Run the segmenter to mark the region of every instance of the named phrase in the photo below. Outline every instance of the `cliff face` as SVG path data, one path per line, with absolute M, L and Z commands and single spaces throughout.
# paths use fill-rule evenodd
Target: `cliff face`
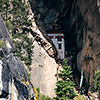
M 0 15 L 0 46 L 1 44 L 0 49 L 0 98 L 10 99 L 14 100 L 18 100 L 18 96 L 20 99 L 21 100 L 29 100 L 29 99 L 32 94 L 32 92 L 30 92 L 30 87 L 31 85 L 29 83 L 27 72 L 23 64 L 20 59 L 16 56 L 14 56 L 14 47 L 12 42 L 9 36 L 9 35 L 8 31 L 7 31 L 3 21 Z M 26 83 L 28 84 L 25 84 Z
M 58 65 L 55 60 L 54 57 L 56 54 L 57 53 L 54 46 L 52 44 L 51 40 L 46 37 L 46 35 L 43 35 L 36 24 L 34 19 L 34 13 L 30 12 L 33 14 L 30 15 L 30 19 L 33 20 L 34 20 L 33 22 L 32 20 L 31 34 L 27 35 L 30 36 L 28 37 L 34 40 L 33 45 L 34 45 L 33 52 L 34 52 L 32 56 L 32 63 L 30 67 L 31 69 L 30 74 L 31 72 L 31 79 L 33 84 L 35 88 L 39 87 L 40 91 L 40 93 L 44 94 L 45 95 L 53 98 L 55 96 L 55 92 L 54 89 L 56 85 L 57 79 L 57 71 Z
M 34 13 L 34 17 L 36 21 L 38 27 L 43 34 L 45 34 L 45 31 L 48 30 L 65 30 L 64 35 L 65 33 L 66 49 L 67 50 L 71 48 L 79 49 L 80 50 L 78 55 L 77 56 L 77 68 L 79 71 L 83 70 L 86 81 L 90 86 L 93 76 L 94 72 L 96 69 L 100 69 L 99 64 L 100 66 L 100 56 L 99 58 L 100 51 L 99 53 L 100 48 L 99 44 L 100 40 L 100 34 L 99 30 L 100 24 L 100 4 L 99 0 L 87 0 L 89 1 L 83 0 L 61 0 L 30 0 L 32 9 Z
M 50 39 L 47 37 L 46 30 L 64 30 L 66 51 L 67 50 L 78 49 L 77 57 L 76 61 L 78 65 L 74 67 L 80 72 L 83 70 L 85 80 L 90 86 L 93 76 L 94 72 L 96 69 L 100 69 L 99 64 L 100 66 L 100 56 L 99 58 L 100 52 L 99 53 L 100 47 L 100 34 L 99 30 L 100 24 L 100 4 L 99 0 L 48 0 L 30 0 L 31 6 L 33 12 L 34 13 L 30 12 L 29 19 L 31 19 L 32 23 L 32 27 L 29 27 L 33 36 L 30 36 L 31 38 L 37 40 L 33 43 L 35 47 L 33 50 L 34 50 L 34 57 L 33 55 L 32 60 L 31 71 L 32 81 L 35 87 L 39 87 L 40 88 L 40 92 L 51 97 L 55 95 L 54 91 L 56 80 L 57 69 L 58 65 L 56 64 L 55 60 L 49 57 L 49 56 L 54 57 L 57 53 Z M 20 98 L 24 98 L 28 99 L 28 93 L 29 93 L 28 89 L 29 89 L 27 85 L 25 85 L 22 81 L 24 75 L 25 77 L 24 81 L 26 82 L 28 81 L 28 77 L 25 69 L 23 65 L 19 59 L 13 54 L 14 50 L 14 47 L 12 43 L 8 33 L 5 27 L 1 18 L 0 16 L 0 40 L 5 42 L 6 45 L 1 49 L 0 50 L 0 55 L 2 59 L 0 59 L 0 68 L 2 73 L 0 77 L 1 81 L 2 81 L 0 84 L 2 88 L 1 94 L 0 94 L 2 98 L 7 97 L 9 94 L 9 86 L 10 80 L 14 79 L 14 84 L 17 89 L 20 96 Z M 4 76 L 5 73 L 7 73 L 7 76 Z M 21 90 L 25 89 L 25 91 Z
M 91 84 L 91 83 L 93 76 L 94 72 L 96 69 L 100 69 L 99 65 L 100 65 L 99 50 L 100 48 L 99 43 L 100 39 L 99 41 L 100 37 L 99 34 L 100 20 L 99 5 L 99 1 L 97 0 L 93 1 L 95 0 L 89 0 L 88 2 L 86 1 L 78 1 L 77 0 L 76 5 L 77 3 L 76 8 L 78 8 L 77 15 L 80 14 L 81 16 L 82 21 L 83 19 L 83 23 L 81 22 L 81 26 L 77 21 L 77 25 L 81 27 L 83 28 L 82 29 L 79 29 L 77 26 L 77 28 L 79 31 L 78 30 L 77 34 L 80 30 L 82 35 L 83 34 L 82 36 L 80 36 L 81 38 L 83 36 L 83 42 L 82 40 L 83 45 L 81 53 L 81 58 L 80 62 L 81 60 L 81 65 L 84 72 L 84 76 L 86 80 L 87 83 L 88 81 L 90 86 Z M 79 35 L 76 37 L 79 39 Z M 77 41 L 77 43 L 81 41 L 79 40 Z M 82 27 L 82 23 L 83 25 L 83 27 Z
M 57 76 L 57 70 L 58 66 L 53 58 L 50 57 L 43 48 L 39 45 L 38 44 L 35 40 L 34 43 L 34 47 L 33 51 L 34 53 L 32 59 L 32 65 L 30 66 L 31 68 L 31 72 L 30 70 L 32 82 L 35 87 L 39 87 L 40 91 L 40 93 L 41 93 L 45 95 L 50 97 L 54 97 L 55 95 L 54 87 L 55 88 L 56 86 L 57 78 L 56 74 Z
M 13 16 L 14 20 L 20 23 L 17 24 L 17 23 L 13 25 L 11 27 L 12 30 L 14 25 L 16 31 L 16 29 L 20 29 L 16 26 L 20 26 L 21 28 L 21 30 L 15 34 L 15 32 L 14 33 L 11 37 L 13 37 L 13 41 L 15 41 L 15 50 L 17 51 L 21 51 L 18 56 L 23 59 L 30 62 L 30 59 L 31 59 L 32 61 L 32 65 L 30 66 L 31 72 L 30 70 L 32 82 L 35 87 L 39 87 L 41 93 L 42 93 L 51 97 L 54 97 L 55 95 L 54 89 L 56 84 L 57 79 L 56 75 L 57 73 L 57 69 L 58 65 L 56 63 L 54 59 L 53 59 L 57 54 L 57 52 L 55 48 L 52 43 L 52 41 L 40 32 L 36 24 L 35 23 L 34 14 L 31 10 L 30 7 L 28 8 L 25 6 L 28 11 L 28 14 L 26 10 L 24 17 L 27 15 L 27 19 L 25 22 L 26 23 L 22 24 L 24 22 L 18 17 L 17 16 L 18 14 L 14 16 L 13 15 L 10 11 L 7 16 Z M 12 76 L 11 78 L 11 82 L 10 81 L 7 81 L 7 85 L 3 84 L 7 87 L 9 83 L 14 84 L 14 85 L 17 89 L 19 95 L 21 99 L 21 100 L 25 100 L 22 98 L 28 99 L 29 96 L 32 96 L 33 93 L 30 94 L 30 87 L 31 87 L 29 83 L 28 78 L 26 71 L 25 69 L 24 71 L 24 67 L 20 60 L 15 55 L 16 55 L 16 51 L 15 54 L 14 56 L 14 51 L 13 45 L 12 43 L 8 33 L 5 27 L 1 25 L 1 23 L 0 21 L 1 29 L 2 29 L 0 34 L 2 42 L 3 40 L 5 44 L 6 40 L 8 44 L 8 47 L 6 44 L 5 48 L 2 49 L 2 52 L 4 52 L 7 59 L 4 59 L 8 61 L 7 64 L 5 61 L 5 64 L 9 65 L 11 72 L 9 70 L 8 74 L 10 72 Z M 9 8 L 17 12 L 14 8 L 13 3 L 17 5 L 20 4 L 22 0 L 20 1 L 12 2 L 6 3 L 11 5 Z M 27 35 L 28 39 L 24 38 L 20 37 L 14 38 L 13 36 L 20 35 L 18 34 L 22 33 L 24 37 L 26 32 L 27 32 Z M 26 41 L 30 41 L 29 39 L 30 38 L 35 41 L 30 43 L 28 45 Z M 30 47 L 31 43 L 34 47 L 33 51 L 34 53 L 34 54 L 29 52 L 31 52 L 32 47 Z M 29 21 L 30 19 L 32 25 L 26 25 L 27 21 Z M 7 95 L 9 95 L 9 87 L 5 90 L 3 91 L 7 91 Z M 2 36 L 5 34 L 8 34 L 7 37 L 7 41 L 6 38 Z M 2 56 L 1 63 L 0 61 L 2 67 L 3 62 L 3 58 Z M 27 4 L 29 4 L 28 1 L 29 0 L 25 0 Z M 21 18 L 24 19 L 22 13 L 21 14 Z M 11 30 L 8 30 L 10 31 L 12 35 L 13 31 Z M 22 6 L 18 8 L 24 8 L 23 6 Z M 23 26 L 25 30 L 22 32 L 23 28 Z M 3 13 L 3 19 L 5 15 Z M 5 30 L 6 30 L 6 32 L 1 32 Z M 26 57 L 29 57 L 29 58 L 29 59 L 26 59 Z M 21 53 L 23 56 L 20 57 Z M 21 22 L 18 21 L 19 18 Z M 21 45 L 20 47 L 20 44 L 23 44 L 23 46 Z M 28 55 L 28 53 L 31 55 L 29 56 Z M 14 80 L 15 83 L 12 82 Z M 12 24 L 12 22 L 10 19 L 9 22 L 10 20 Z M 31 56 L 32 58 L 32 60 L 30 57 Z M 19 10 L 21 11 L 23 9 Z M 19 47 L 17 47 L 18 44 Z M 25 49 L 26 47 L 27 49 L 27 50 Z M 1 76 L 4 77 L 4 76 L 5 75 Z M 25 63 L 24 60 L 23 62 Z M 0 45 L 1 47 L 1 43 Z M 10 51 L 9 49 L 10 47 Z M 7 51 L 7 55 L 6 53 Z M 9 56 L 9 60 L 8 58 Z M 52 56 L 53 58 L 51 58 Z M 25 86 L 25 90 L 24 88 Z M 2 22 L 3 24 L 3 21 Z M 2 28 L 3 27 L 5 28 Z M 17 45 L 16 44 L 17 42 Z M 27 48 L 28 47 L 30 48 Z M 29 64 L 28 65 L 29 67 Z M 4 96 L 4 93 L 3 94 Z M 29 20 L 28 19 L 29 18 Z
M 80 9 L 81 15 L 83 17 L 84 23 L 87 25 L 84 25 L 85 40 L 84 46 L 82 50 L 82 56 L 81 54 L 82 58 L 81 60 L 82 64 L 82 68 L 84 71 L 84 75 L 86 79 L 87 83 L 89 80 L 89 82 L 91 86 L 91 82 L 93 77 L 93 73 L 96 69 L 100 69 L 100 56 L 99 58 L 100 51 L 99 53 L 100 47 L 99 43 L 100 41 L 100 37 L 99 33 L 100 33 L 99 31 L 100 27 L 100 20 L 99 5 L 100 2 L 97 0 L 91 0 L 87 2 L 80 1 L 82 2 L 80 2 L 78 1 L 77 3 Z

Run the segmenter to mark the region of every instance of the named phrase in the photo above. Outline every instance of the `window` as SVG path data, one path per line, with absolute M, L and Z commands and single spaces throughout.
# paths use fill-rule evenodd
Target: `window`
M 58 45 L 58 49 L 62 49 L 62 44 L 60 42 Z
M 57 36 L 57 41 L 62 41 L 62 36 Z

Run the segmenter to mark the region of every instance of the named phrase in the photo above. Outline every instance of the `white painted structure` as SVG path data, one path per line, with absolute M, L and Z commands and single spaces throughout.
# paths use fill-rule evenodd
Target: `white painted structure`
M 65 43 L 64 36 L 63 32 L 57 31 L 59 32 L 55 31 L 54 32 L 52 31 L 53 32 L 47 31 L 49 37 L 50 37 L 54 44 L 57 49 L 58 53 L 58 59 L 64 59 L 65 57 Z

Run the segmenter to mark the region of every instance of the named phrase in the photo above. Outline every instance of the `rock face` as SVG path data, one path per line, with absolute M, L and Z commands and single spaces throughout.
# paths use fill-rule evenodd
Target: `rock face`
M 98 4 L 100 3 L 98 0 L 90 0 L 87 2 L 84 0 L 82 1 L 77 1 L 76 4 L 77 4 L 76 7 L 80 8 L 76 11 L 79 11 L 76 13 L 81 12 L 79 13 L 81 16 L 81 20 L 83 20 L 83 22 L 80 22 L 83 24 L 83 29 L 81 29 L 79 30 L 79 28 L 78 28 L 79 32 L 80 30 L 82 35 L 83 33 L 83 42 L 82 42 L 83 44 L 81 56 L 81 61 L 80 59 L 82 66 L 82 68 L 84 72 L 84 75 L 87 83 L 88 81 L 90 86 L 92 81 L 92 80 L 94 73 L 94 72 L 96 69 L 100 69 L 99 64 L 100 66 L 99 49 L 100 49 L 99 42 L 100 41 L 99 38 L 100 40 L 99 34 L 100 20 L 100 16 Z M 79 24 L 78 21 L 77 24 Z M 80 26 L 81 28 L 82 26 L 82 25 Z M 79 39 L 77 42 L 79 41 L 80 43 Z M 80 37 L 82 37 L 81 35 Z
M 53 57 L 53 58 L 57 56 L 57 51 L 54 45 L 50 39 L 49 36 L 48 38 L 46 33 L 45 35 L 45 30 L 41 29 L 43 30 L 41 33 L 41 30 L 39 30 L 39 25 L 37 28 L 36 22 L 34 18 L 34 14 L 30 8 L 29 19 L 30 21 L 31 19 L 32 24 L 33 25 L 29 28 L 31 33 L 33 36 L 34 38 L 35 36 L 35 39 L 39 45 L 41 45 L 49 55 L 49 56 Z M 43 31 L 44 33 L 43 35 L 42 33 Z M 40 24 L 40 26 L 41 26 L 41 25 Z
M 32 82 L 35 88 L 39 87 L 40 91 L 40 93 L 41 93 L 52 98 L 55 96 L 55 92 L 54 89 L 56 86 L 57 78 L 56 74 L 57 76 L 57 71 L 58 65 L 54 59 L 55 58 L 50 57 L 48 53 L 47 53 L 43 47 L 40 47 L 42 46 L 38 44 L 37 41 L 34 41 L 33 45 L 34 45 L 33 51 L 34 53 L 32 57 L 32 65 L 30 66 L 31 68 L 31 72 L 30 70 Z M 29 37 L 32 38 L 34 37 L 30 34 Z
M 45 30 L 65 30 L 65 34 L 66 46 L 67 49 L 72 48 L 76 48 L 81 50 L 78 55 L 77 58 L 77 67 L 79 71 L 83 70 L 85 79 L 86 79 L 86 84 L 87 82 L 90 86 L 94 73 L 94 72 L 96 69 L 100 69 L 100 56 L 99 58 L 100 52 L 99 53 L 100 49 L 99 43 L 100 41 L 100 31 L 99 33 L 100 25 L 100 4 L 99 0 L 87 0 L 89 1 L 83 0 L 61 0 L 30 0 L 31 6 L 34 13 L 34 17 L 36 21 L 38 27 L 42 33 L 43 34 L 45 34 Z
M 28 77 L 27 72 L 24 66 L 18 57 L 14 56 L 14 47 L 12 42 L 9 36 L 9 35 L 8 31 L 7 31 L 2 19 L 0 15 L 0 41 L 4 42 L 4 43 L 0 49 L 0 58 L 1 56 L 0 63 L 0 98 L 4 98 L 8 99 L 7 98 L 10 100 L 12 98 L 9 98 L 11 96 L 12 97 L 12 93 L 13 89 L 12 88 L 12 84 L 14 84 L 14 85 L 17 89 L 20 100 L 25 100 L 23 99 L 29 100 L 29 86 L 28 86 L 23 82 L 27 82 L 28 81 Z M 19 98 L 17 96 L 17 99 L 16 100 Z M 13 100 L 15 100 L 14 98 Z
M 30 27 L 30 32 L 28 36 L 29 36 L 29 38 L 34 40 L 33 45 L 34 45 L 33 52 L 34 52 L 32 58 L 32 63 L 30 67 L 31 67 L 31 72 L 30 70 L 32 82 L 35 88 L 39 87 L 40 91 L 40 93 L 41 93 L 52 98 L 55 96 L 55 92 L 54 89 L 56 85 L 57 79 L 57 71 L 58 65 L 55 60 L 54 57 L 56 57 L 57 53 L 57 52 L 52 42 L 46 35 L 47 34 L 42 34 L 42 32 L 41 32 L 36 24 L 34 17 L 34 12 L 33 14 L 30 8 L 30 12 L 29 19 L 30 19 L 32 23 L 32 27 Z

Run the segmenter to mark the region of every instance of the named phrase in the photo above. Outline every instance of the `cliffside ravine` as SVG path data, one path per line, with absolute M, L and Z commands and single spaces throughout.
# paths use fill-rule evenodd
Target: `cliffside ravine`
M 99 0 L 77 0 L 30 0 L 32 10 L 34 13 L 34 17 L 37 25 L 42 34 L 46 36 L 46 30 L 64 30 L 65 39 L 65 43 L 66 51 L 71 51 L 71 52 L 73 56 L 73 51 L 76 52 L 75 58 L 75 62 L 76 66 L 75 65 L 74 70 L 78 69 L 79 74 L 80 73 L 82 69 L 83 71 L 85 81 L 88 85 L 90 88 L 94 73 L 94 72 L 96 69 L 100 69 L 100 56 L 99 58 L 100 50 L 100 45 L 99 47 L 100 41 L 100 34 L 99 30 L 100 24 L 100 4 Z

